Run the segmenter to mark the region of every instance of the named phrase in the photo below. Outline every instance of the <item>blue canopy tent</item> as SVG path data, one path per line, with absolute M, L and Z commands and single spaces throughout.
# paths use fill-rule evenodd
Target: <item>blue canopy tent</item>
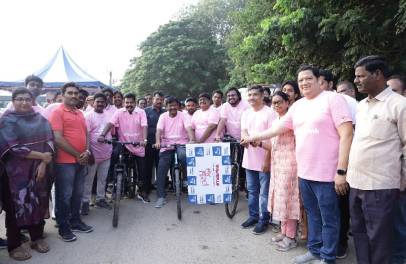
M 44 82 L 44 90 L 54 90 L 63 86 L 64 83 L 69 82 L 74 82 L 76 83 L 90 92 L 93 93 L 97 91 L 101 88 L 109 87 L 93 77 L 76 64 L 64 49 L 63 47 L 60 47 L 57 52 L 49 62 L 41 69 L 33 74 L 41 78 Z M 24 79 L 18 81 L 10 82 L 0 81 L 0 88 L 5 89 L 11 89 L 15 87 L 24 86 Z

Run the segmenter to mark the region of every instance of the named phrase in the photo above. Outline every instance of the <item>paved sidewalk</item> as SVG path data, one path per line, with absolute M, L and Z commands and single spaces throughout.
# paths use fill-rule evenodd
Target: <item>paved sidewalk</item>
M 239 210 L 232 221 L 225 216 L 224 205 L 209 205 L 197 206 L 184 203 L 183 218 L 181 222 L 176 219 L 176 206 L 173 194 L 169 193 L 169 203 L 162 209 L 154 208 L 155 194 L 151 195 L 152 203 L 144 204 L 137 200 L 123 200 L 121 204 L 119 225 L 117 229 L 111 226 L 112 211 L 92 207 L 89 216 L 82 218 L 86 223 L 93 226 L 95 231 L 89 234 L 77 234 L 78 238 L 76 242 L 67 243 L 60 240 L 54 227 L 54 221 L 48 219 L 46 227 L 47 240 L 52 250 L 44 255 L 32 251 L 33 258 L 23 263 L 60 264 L 131 264 L 189 264 L 193 263 L 228 264 L 250 264 L 255 263 L 278 264 L 291 263 L 291 259 L 295 256 L 305 252 L 304 243 L 301 242 L 299 247 L 286 253 L 278 252 L 270 243 L 271 237 L 275 234 L 270 231 L 262 235 L 254 235 L 251 230 L 244 230 L 239 227 L 247 216 L 247 203 L 244 198 L 240 198 Z M 351 247 L 347 259 L 337 261 L 338 264 L 356 264 L 353 247 Z M 8 256 L 7 250 L 0 250 L 0 263 L 22 263 L 11 260 Z M 2 224 L 0 231 L 0 236 L 5 237 L 4 224 Z M 4 223 L 4 213 L 0 217 L 0 222 Z

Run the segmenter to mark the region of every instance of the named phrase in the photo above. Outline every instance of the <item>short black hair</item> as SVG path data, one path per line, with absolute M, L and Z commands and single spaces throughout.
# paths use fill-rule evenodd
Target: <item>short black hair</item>
M 95 101 L 97 98 L 102 98 L 106 101 L 107 101 L 107 97 L 101 92 L 99 92 L 93 95 Z
M 271 95 L 271 91 L 269 87 L 264 87 L 264 93 L 265 91 L 268 92 L 269 95 Z
M 358 67 L 365 67 L 365 68 L 368 72 L 372 73 L 378 70 L 380 70 L 385 78 L 388 78 L 390 74 L 387 62 L 385 58 L 385 57 L 378 55 L 371 55 L 362 58 L 355 63 L 354 70 Z
M 157 94 L 159 97 L 164 97 L 164 94 L 160 91 L 155 91 L 153 94 L 154 98 Z
M 80 94 L 84 95 L 84 97 L 88 97 L 89 96 L 89 92 L 84 89 L 80 88 L 79 91 Z
M 258 90 L 262 95 L 264 92 L 264 88 L 260 85 L 253 85 L 249 87 L 247 91 L 250 92 L 248 91 L 254 90 Z
M 25 80 L 24 85 L 27 86 L 29 82 L 34 81 L 40 83 L 41 87 L 43 86 L 43 80 L 39 77 L 34 75 L 30 75 L 26 77 Z
M 194 102 L 192 103 L 198 104 L 198 103 L 197 99 L 192 97 L 189 97 L 185 99 L 185 104 L 189 102 Z
M 225 94 L 226 94 L 227 97 L 227 94 L 231 91 L 235 91 L 239 99 L 241 100 L 241 94 L 239 90 L 237 90 L 239 89 L 235 87 L 231 87 L 229 88 L 228 88 Z
M 342 80 L 344 81 L 340 81 L 337 85 L 337 87 L 342 85 L 346 85 L 347 87 L 348 88 L 352 90 L 355 90 L 355 87 L 353 83 L 347 80 Z
M 137 104 L 141 103 L 139 102 L 143 100 L 146 102 L 146 99 L 142 97 L 137 100 Z
M 32 94 L 27 88 L 23 87 L 19 87 L 15 89 L 12 93 L 12 101 L 14 101 L 17 96 L 21 94 L 29 94 L 32 99 L 33 99 L 33 95 Z
M 274 93 L 272 97 L 273 98 L 275 96 L 279 96 L 286 102 L 290 101 L 289 100 L 289 96 L 285 93 L 281 91 L 278 91 Z
M 66 91 L 66 90 L 68 87 L 72 87 L 76 88 L 79 92 L 81 90 L 79 86 L 80 85 L 78 85 L 74 82 L 68 82 L 64 84 L 61 88 L 62 95 L 64 95 Z
M 299 87 L 296 81 L 292 80 L 288 80 L 283 82 L 281 88 L 284 89 L 282 88 L 286 85 L 291 85 L 293 87 L 294 91 L 297 96 L 296 98 L 296 102 L 298 100 L 302 97 L 300 91 Z
M 321 77 L 322 75 L 327 82 L 334 82 L 334 76 L 330 70 L 326 69 L 321 69 L 320 68 L 319 73 Z
M 114 93 L 114 92 L 111 88 L 107 87 L 102 89 L 102 93 L 109 92 L 110 92 L 110 93 L 113 97 Z
M 202 98 L 207 98 L 210 102 L 211 100 L 211 98 L 209 94 L 207 93 L 201 93 L 201 95 L 200 93 L 198 97 L 199 99 Z
M 308 70 L 312 72 L 314 76 L 318 78 L 319 76 L 320 78 L 320 73 L 319 68 L 315 67 L 316 66 L 310 65 L 305 64 L 300 66 L 297 72 L 297 76 L 300 72 L 306 71 Z
M 216 93 L 221 95 L 222 99 L 224 97 L 224 93 L 220 90 L 217 90 L 213 91 L 212 95 L 216 94 Z
M 406 90 L 406 78 L 405 76 L 397 75 L 393 75 L 389 77 L 388 80 L 391 80 L 396 79 L 400 81 L 402 85 L 402 89 L 403 91 Z
M 115 91 L 113 94 L 113 96 L 120 95 L 121 98 L 123 98 L 123 94 L 119 91 Z
M 136 100 L 136 95 L 133 93 L 128 93 L 124 95 L 124 98 L 133 99 L 135 102 Z
M 180 106 L 180 102 L 179 101 L 176 97 L 171 96 L 167 98 L 166 101 L 166 105 L 176 102 L 178 105 L 179 106 Z

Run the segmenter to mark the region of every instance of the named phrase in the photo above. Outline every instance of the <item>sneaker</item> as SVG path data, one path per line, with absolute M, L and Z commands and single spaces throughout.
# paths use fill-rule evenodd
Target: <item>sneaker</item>
M 288 237 L 284 237 L 282 241 L 281 241 L 276 244 L 277 246 L 276 250 L 284 252 L 289 251 L 289 250 L 297 247 L 297 243 L 296 240 Z
M 308 263 L 315 260 L 320 260 L 319 258 L 315 256 L 310 252 L 308 250 L 308 252 L 302 255 L 298 256 L 293 259 L 293 264 L 303 264 Z
M 164 198 L 158 198 L 155 205 L 155 208 L 162 208 L 166 203 L 166 199 Z
M 89 202 L 83 202 L 82 204 L 81 211 L 81 215 L 88 215 L 89 213 Z
M 343 259 L 347 257 L 347 251 L 348 247 L 346 244 L 345 246 L 339 245 L 338 248 L 336 258 L 339 259 Z
M 258 223 L 258 220 L 252 218 L 248 218 L 246 221 L 241 224 L 241 226 L 244 230 L 245 229 L 252 227 Z
M 8 245 L 7 242 L 7 240 L 6 239 L 0 238 L 0 249 L 6 249 Z
M 23 235 L 25 234 L 20 233 L 20 239 L 21 243 L 25 243 L 30 241 L 31 240 L 27 237 L 29 236 Z
M 81 221 L 80 222 L 73 225 L 71 227 L 72 232 L 85 233 L 89 233 L 93 231 L 93 227 L 87 225 Z
M 64 241 L 65 242 L 71 242 L 76 240 L 77 238 L 72 232 L 70 229 L 65 229 L 67 230 L 59 230 L 59 235 L 60 239 Z
M 147 195 L 142 193 L 138 193 L 137 196 L 137 198 L 143 202 L 144 203 L 149 203 L 150 201 Z
M 253 230 L 253 234 L 258 235 L 265 233 L 268 227 L 268 224 L 261 223 L 257 223 L 254 229 Z
M 104 200 L 100 200 L 95 203 L 96 207 L 102 208 L 110 210 L 112 209 L 111 205 L 106 202 L 106 200 L 102 199 Z

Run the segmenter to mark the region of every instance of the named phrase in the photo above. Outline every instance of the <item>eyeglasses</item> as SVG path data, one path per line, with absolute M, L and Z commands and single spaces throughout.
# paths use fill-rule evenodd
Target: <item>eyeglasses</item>
M 283 104 L 283 101 L 272 101 L 272 105 L 279 105 Z
M 27 98 L 17 97 L 19 98 L 15 98 L 14 101 L 18 102 L 22 103 L 20 102 L 32 103 L 33 98 L 32 100 L 32 98 Z

